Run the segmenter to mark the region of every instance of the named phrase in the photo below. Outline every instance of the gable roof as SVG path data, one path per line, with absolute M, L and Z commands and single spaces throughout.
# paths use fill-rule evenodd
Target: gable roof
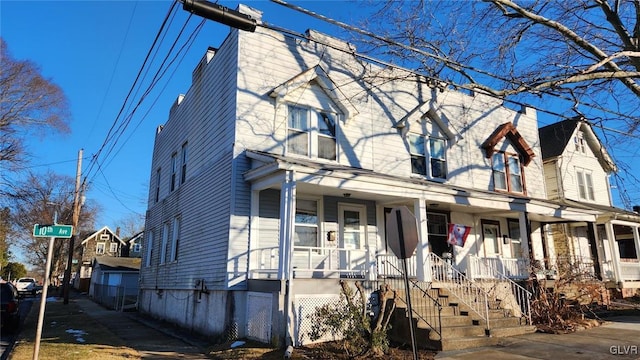
M 590 124 L 579 117 L 577 117 L 545 126 L 539 129 L 539 135 L 543 160 L 545 160 L 562 155 L 577 131 L 579 130 L 583 132 L 586 141 L 590 148 L 597 158 L 603 168 L 607 172 L 613 172 L 617 171 L 617 167 L 594 132 Z
M 456 142 L 463 138 L 457 131 L 450 129 L 440 115 L 435 111 L 433 101 L 418 104 L 417 106 L 410 111 L 394 125 L 397 128 L 403 128 L 412 116 L 417 113 L 422 114 L 420 117 L 421 120 L 428 119 L 432 120 L 438 127 L 446 136 L 450 140 Z
M 99 266 L 103 271 L 117 271 L 121 272 L 128 271 L 136 272 L 139 271 L 141 264 L 141 258 L 110 257 L 98 257 L 94 259 L 94 263 L 93 267 Z
M 272 90 L 270 96 L 277 99 L 284 99 L 290 93 L 301 87 L 307 85 L 314 80 L 327 95 L 340 109 L 345 114 L 345 123 L 358 114 L 356 107 L 350 101 L 321 66 L 317 65 L 304 71 Z
M 81 244 L 83 245 L 89 241 L 93 238 L 94 238 L 99 234 L 103 233 L 105 230 L 109 232 L 112 236 L 115 239 L 119 241 L 122 245 L 126 245 L 126 243 L 107 226 L 104 226 L 104 227 L 87 236 L 82 242 Z
M 535 155 L 535 154 L 531 148 L 515 127 L 510 121 L 499 126 L 487 140 L 482 145 L 486 152 L 487 158 L 491 158 L 495 151 L 495 147 L 505 136 L 509 139 L 513 145 L 523 157 L 523 165 L 527 166 Z
M 142 239 L 144 234 L 144 231 L 142 231 L 132 236 L 127 242 L 131 244 L 138 240 Z

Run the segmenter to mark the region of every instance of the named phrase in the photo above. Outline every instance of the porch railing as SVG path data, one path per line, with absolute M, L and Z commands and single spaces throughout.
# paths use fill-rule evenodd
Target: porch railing
M 411 298 L 413 316 L 417 319 L 423 321 L 432 331 L 435 336 L 429 336 L 433 340 L 442 340 L 441 321 L 442 304 L 430 293 L 431 288 L 430 283 L 416 280 L 415 277 L 409 276 L 409 291 Z M 383 269 L 388 273 L 393 272 L 393 276 L 389 276 L 379 277 L 379 282 L 389 285 L 392 289 L 397 290 L 402 302 L 407 305 L 405 287 L 405 283 L 402 276 L 404 272 L 395 265 L 400 261 L 396 258 L 392 259 L 387 255 L 377 255 L 378 270 Z M 409 263 L 406 268 L 409 269 Z M 407 259 L 408 262 L 412 259 Z
M 402 274 L 401 267 L 399 264 L 399 260 L 396 255 L 384 254 L 378 254 L 376 257 L 376 262 L 377 272 L 378 278 L 402 278 Z M 408 272 L 407 277 L 415 279 L 416 277 L 416 273 L 417 269 L 416 260 L 415 256 L 407 259 L 407 270 Z
M 532 293 L 505 275 L 501 273 L 497 274 L 497 279 L 508 285 L 509 293 L 500 296 L 501 300 L 500 307 L 504 309 L 508 309 L 512 311 L 513 315 L 526 319 L 526 323 L 530 325 L 532 324 L 531 313 L 531 303 Z
M 621 264 L 621 274 L 622 280 L 630 281 L 631 280 L 640 280 L 640 262 L 636 261 L 621 261 L 620 266 Z
M 481 258 L 477 256 L 469 256 L 469 274 L 472 279 L 495 279 L 500 274 L 512 279 L 525 279 L 529 277 L 528 263 L 527 263 L 526 259 L 518 258 L 504 258 L 500 257 L 490 258 L 485 257 Z
M 430 269 L 433 282 L 438 283 L 441 287 L 446 289 L 478 316 L 485 321 L 487 332 L 490 328 L 489 315 L 489 296 L 487 292 L 467 278 L 467 277 L 456 269 L 448 262 L 433 253 L 429 253 L 427 259 L 428 268 Z
M 346 277 L 363 278 L 370 269 L 366 250 L 358 249 L 350 249 L 331 247 L 317 247 L 295 246 L 292 260 L 293 276 L 300 278 L 322 278 L 335 276 Z M 252 250 L 250 256 L 252 267 L 250 271 L 250 278 L 257 279 L 277 279 L 280 257 L 278 246 Z

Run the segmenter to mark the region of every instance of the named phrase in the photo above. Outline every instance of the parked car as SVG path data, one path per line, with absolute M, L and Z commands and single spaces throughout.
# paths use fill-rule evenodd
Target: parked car
M 17 331 L 20 323 L 19 301 L 19 295 L 16 287 L 11 282 L 2 281 L 0 284 L 0 331 L 10 333 Z
M 37 291 L 37 281 L 33 278 L 25 277 L 17 280 L 16 285 L 19 294 L 23 295 L 24 294 L 30 294 L 34 296 L 36 295 Z

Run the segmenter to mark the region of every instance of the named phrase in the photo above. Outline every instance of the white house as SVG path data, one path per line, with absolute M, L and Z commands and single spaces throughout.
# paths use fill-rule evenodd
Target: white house
M 578 117 L 546 126 L 539 130 L 540 135 L 545 177 L 548 197 L 571 206 L 586 206 L 599 211 L 596 223 L 588 224 L 579 222 L 550 227 L 557 256 L 550 259 L 551 263 L 565 262 L 571 265 L 571 269 L 583 272 L 605 282 L 606 288 L 615 289 L 621 292 L 612 295 L 633 296 L 640 288 L 640 213 L 614 208 L 610 191 L 609 176 L 618 169 L 588 122 Z M 558 268 L 562 264 L 552 264 Z
M 253 339 L 280 344 L 308 342 L 309 316 L 315 306 L 338 299 L 338 279 L 385 281 L 399 275 L 399 263 L 388 247 L 385 220 L 394 207 L 407 206 L 417 218 L 418 246 L 410 262 L 410 276 L 436 289 L 455 276 L 469 293 L 478 291 L 474 301 L 448 288 L 449 294 L 481 320 L 477 336 L 499 335 L 498 321 L 488 320 L 489 300 L 476 300 L 487 296 L 504 299 L 526 299 L 523 303 L 509 305 L 512 315 L 527 319 L 526 291 L 510 280 L 528 277 L 527 258 L 544 259 L 547 248 L 543 241 L 542 224 L 553 222 L 595 222 L 598 211 L 547 200 L 536 113 L 532 108 L 510 109 L 492 97 L 455 91 L 437 86 L 438 82 L 358 54 L 353 45 L 311 30 L 302 35 L 261 26 L 251 33 L 232 29 L 218 49 L 210 48 L 194 71 L 191 87 L 171 107 L 167 122 L 157 128 L 153 156 L 140 283 L 139 310 L 201 333 Z M 470 230 L 463 246 L 448 244 L 449 224 L 456 224 Z M 505 283 L 502 294 L 493 294 L 472 281 L 479 278 L 500 279 Z M 446 346 L 445 326 L 439 317 L 425 320 Z M 241 5 L 240 10 L 260 19 L 260 12 Z

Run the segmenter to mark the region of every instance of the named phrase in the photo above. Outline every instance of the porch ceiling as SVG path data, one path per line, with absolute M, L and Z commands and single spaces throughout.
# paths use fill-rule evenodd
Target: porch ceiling
M 595 221 L 597 211 L 574 207 L 545 200 L 527 198 L 472 189 L 467 189 L 415 178 L 404 178 L 376 173 L 370 170 L 354 168 L 342 165 L 319 163 L 304 159 L 292 158 L 261 152 L 247 151 L 247 156 L 263 164 L 245 173 L 245 180 L 251 182 L 254 190 L 262 190 L 267 188 L 281 189 L 287 171 L 294 171 L 298 194 L 354 198 L 374 201 L 385 206 L 405 204 L 410 206 L 417 198 L 426 201 L 427 210 L 461 212 L 485 215 L 516 218 L 523 212 L 527 212 L 530 220 L 544 222 L 577 221 Z

